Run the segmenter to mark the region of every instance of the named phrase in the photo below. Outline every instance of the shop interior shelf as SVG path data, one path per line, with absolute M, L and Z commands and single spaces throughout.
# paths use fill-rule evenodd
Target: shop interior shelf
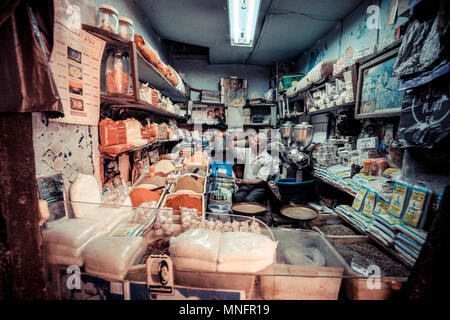
M 172 118 L 178 120 L 183 120 L 186 118 L 178 114 L 167 111 L 161 108 L 155 106 L 144 101 L 136 101 L 133 96 L 129 95 L 121 95 L 101 94 L 101 102 L 128 108 L 132 108 L 147 111 L 153 114 L 164 117 L 168 118 Z
M 354 106 L 355 104 L 355 102 L 352 102 L 348 103 L 320 110 L 309 112 L 307 113 L 310 115 L 317 115 L 325 113 L 333 112 L 342 109 L 348 109 Z
M 156 68 L 137 50 L 136 52 L 137 56 L 137 61 L 139 76 L 139 80 L 143 82 L 148 82 L 155 88 L 161 91 L 165 95 L 171 98 L 175 102 L 184 102 L 188 100 L 187 95 L 182 92 L 172 85 L 168 79 Z
M 356 193 L 350 191 L 345 189 L 341 186 L 334 183 L 322 177 L 320 177 L 316 175 L 314 175 L 315 178 L 340 190 L 347 193 L 348 194 L 354 197 L 356 196 Z
M 170 98 L 175 102 L 184 102 L 188 100 L 188 95 L 183 93 L 170 83 L 170 81 L 156 68 L 149 62 L 142 55 L 136 48 L 133 42 L 127 40 L 111 32 L 89 25 L 83 24 L 83 29 L 88 32 L 100 38 L 121 48 L 129 48 L 136 53 L 135 57 L 131 53 L 131 64 L 133 70 L 133 65 L 137 65 L 137 77 L 143 82 L 148 82 L 153 87 L 157 89 Z
M 103 155 L 104 156 L 112 158 L 114 158 L 123 154 L 136 151 L 141 150 L 145 148 L 153 146 L 157 146 L 164 143 L 176 142 L 180 142 L 183 140 L 179 139 L 175 139 L 173 140 L 156 140 L 149 143 L 145 145 L 133 148 L 131 148 L 116 154 L 111 154 L 107 152 L 101 152 Z

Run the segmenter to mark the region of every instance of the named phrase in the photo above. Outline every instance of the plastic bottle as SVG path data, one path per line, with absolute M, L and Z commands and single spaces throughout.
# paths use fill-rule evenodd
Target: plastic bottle
M 384 159 L 380 159 L 378 162 L 378 176 L 382 176 L 383 173 L 386 169 L 388 165 L 387 161 Z

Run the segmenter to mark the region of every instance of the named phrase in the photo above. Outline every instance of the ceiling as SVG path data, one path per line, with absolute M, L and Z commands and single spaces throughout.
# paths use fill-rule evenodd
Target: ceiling
M 231 47 L 230 42 L 228 21 L 227 0 L 134 0 L 138 6 L 151 23 L 152 27 L 162 39 L 180 42 L 209 48 L 209 63 L 214 64 L 222 64 L 241 63 L 261 65 L 271 65 L 277 61 L 287 61 L 293 59 L 310 47 L 334 27 L 342 19 L 361 3 L 361 0 L 262 0 L 255 35 L 255 44 L 253 48 L 241 47 Z

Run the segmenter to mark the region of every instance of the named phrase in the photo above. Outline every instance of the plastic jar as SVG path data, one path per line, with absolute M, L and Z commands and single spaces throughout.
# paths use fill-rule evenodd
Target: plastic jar
M 105 79 L 106 89 L 108 93 L 116 93 L 127 94 L 129 87 L 129 65 L 128 52 L 117 49 L 109 49 L 107 52 L 108 55 L 106 61 L 105 75 Z
M 378 161 L 372 161 L 371 165 L 370 166 L 370 175 L 373 176 L 378 176 L 379 170 Z
M 117 34 L 118 32 L 119 23 L 118 16 L 118 11 L 113 7 L 108 5 L 102 4 L 101 3 L 97 12 L 96 19 L 96 27 L 100 28 L 107 31 Z
M 365 176 L 369 176 L 370 174 L 371 167 L 372 161 L 373 160 L 366 159 L 368 160 L 364 160 L 363 165 L 363 172 Z
M 382 176 L 383 173 L 386 169 L 388 165 L 386 160 L 384 159 L 382 159 L 378 161 L 378 176 Z
M 134 41 L 134 31 L 133 24 L 132 20 L 125 17 L 118 17 L 119 24 L 118 33 L 121 37 L 126 39 L 130 41 Z

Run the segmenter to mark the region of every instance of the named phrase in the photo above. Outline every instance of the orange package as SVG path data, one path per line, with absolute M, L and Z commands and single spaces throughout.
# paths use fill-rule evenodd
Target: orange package
M 162 190 L 151 191 L 147 189 L 141 188 L 134 188 L 130 193 L 130 197 L 132 204 L 133 207 L 138 207 L 141 203 L 154 201 L 158 202 L 162 193 Z
M 171 83 L 172 85 L 177 86 L 179 82 L 178 77 L 176 72 L 171 66 L 167 66 L 165 76 Z
M 124 139 L 122 133 L 126 132 L 126 128 L 125 124 L 121 121 L 114 121 L 109 118 L 105 118 L 99 122 L 100 140 L 100 144 L 103 146 L 108 146 L 113 145 L 122 144 L 126 143 L 126 135 Z

